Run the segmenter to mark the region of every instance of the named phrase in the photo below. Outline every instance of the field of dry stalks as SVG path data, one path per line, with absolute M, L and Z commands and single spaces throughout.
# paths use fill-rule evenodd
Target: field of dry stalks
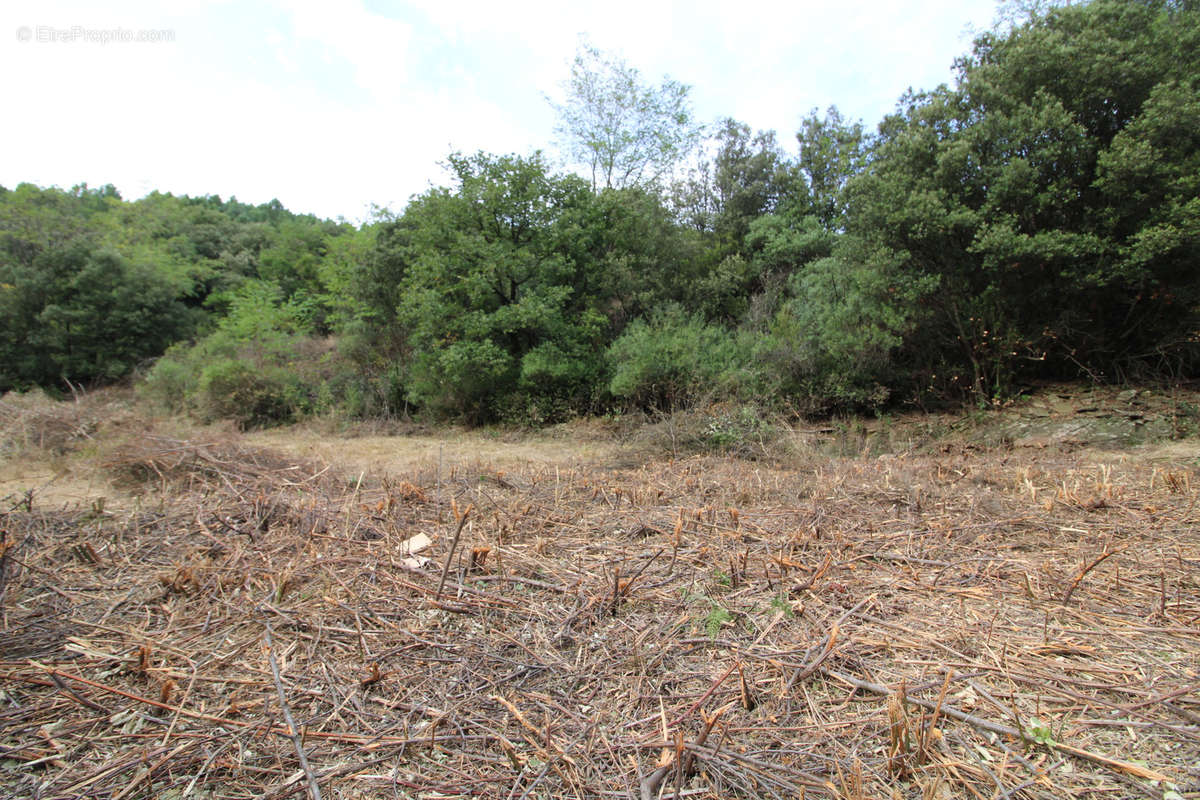
M 8 462 L 53 456 L 78 485 L 103 486 L 108 501 L 53 502 L 9 485 L 0 514 L 0 796 L 28 798 L 759 798 L 1200 798 L 1200 481 L 1194 449 L 1132 452 L 1050 444 L 971 446 L 955 440 L 892 454 L 832 456 L 801 450 L 758 460 L 700 455 L 640 459 L 523 459 L 423 458 L 396 472 L 349 469 L 356 440 L 344 439 L 348 461 L 304 459 L 227 432 L 181 430 L 100 401 L 58 405 L 4 399 L 0 413 Z

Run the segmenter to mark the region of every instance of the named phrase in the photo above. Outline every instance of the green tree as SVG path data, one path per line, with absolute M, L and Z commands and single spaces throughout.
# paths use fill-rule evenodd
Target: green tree
M 0 265 L 0 365 L 0 391 L 37 385 L 62 389 L 63 380 L 88 384 L 121 378 L 141 362 L 161 353 L 168 345 L 194 326 L 195 320 L 176 299 L 173 284 L 149 270 L 131 267 L 118 253 L 106 250 L 92 252 L 84 243 L 78 243 L 41 252 L 27 270 Z
M 111 185 L 92 190 L 84 184 L 65 191 L 22 184 L 13 191 L 0 192 L 0 326 L 5 338 L 0 344 L 0 388 L 38 384 L 61 391 L 64 381 L 97 382 L 117 379 L 145 360 L 158 356 L 172 343 L 211 329 L 214 320 L 244 301 L 238 292 L 266 277 L 290 309 L 305 315 L 307 326 L 322 325 L 329 304 L 321 271 L 331 240 L 347 232 L 349 227 L 289 213 L 277 201 L 257 207 L 215 197 L 191 198 L 154 193 L 134 203 L 124 202 Z M 243 310 L 238 313 L 243 320 L 252 314 Z
M 654 185 L 671 171 L 700 141 L 703 127 L 695 121 L 688 99 L 690 87 L 665 77 L 658 87 L 646 84 L 639 71 L 618 57 L 584 44 L 576 55 L 566 87 L 566 101 L 554 107 L 560 118 L 556 129 L 563 152 L 572 160 L 590 170 L 593 189 Z
M 698 291 L 709 268 L 708 246 L 701 234 L 681 228 L 658 194 L 638 187 L 616 190 L 606 190 L 573 207 L 563 221 L 564 240 L 573 261 L 580 265 L 576 279 L 579 295 L 594 298 L 594 306 L 606 316 L 612 335 L 619 335 L 629 323 L 669 303 L 692 305 L 702 302 Z
M 923 301 L 937 281 L 905 273 L 894 254 L 884 249 L 863 252 L 861 240 L 845 236 L 834 243 L 829 256 L 810 261 L 788 277 L 787 295 L 767 324 L 754 349 L 754 367 L 766 392 L 794 398 L 803 410 L 822 413 L 835 408 L 878 408 L 893 399 L 893 386 L 905 384 L 907 377 L 896 363 L 894 356 L 924 317 Z
M 797 137 L 799 148 L 798 166 L 808 186 L 807 201 L 826 228 L 838 228 L 844 221 L 846 212 L 845 189 L 849 180 L 865 168 L 872 139 L 865 133 L 862 122 L 848 122 L 835 106 L 831 106 L 821 117 L 814 108 L 802 122 Z
M 761 261 L 755 258 L 750 232 L 758 220 L 799 204 L 808 196 L 796 170 L 778 146 L 773 131 L 753 133 L 750 127 L 729 118 L 722 122 L 711 142 L 715 152 L 711 160 L 702 161 L 683 179 L 674 184 L 670 200 L 674 213 L 695 245 L 693 263 L 681 282 L 687 290 L 672 298 L 702 313 L 708 319 L 734 326 L 746 316 L 754 297 L 777 289 Z
M 679 305 L 668 305 L 652 314 L 648 321 L 638 319 L 609 347 L 608 356 L 612 366 L 612 377 L 608 388 L 614 396 L 629 400 L 643 407 L 664 410 L 673 410 L 686 406 L 719 389 L 738 361 L 735 338 L 722 327 L 707 323 L 700 315 L 687 313 Z
M 551 176 L 541 155 L 529 157 L 477 155 L 449 157 L 457 183 L 455 190 L 435 189 L 414 200 L 384 240 L 398 252 L 389 259 L 402 278 L 395 318 L 405 333 L 411 358 L 406 382 L 410 399 L 423 407 L 477 421 L 502 416 L 531 419 L 554 417 L 586 401 L 597 382 L 602 365 L 597 352 L 607 327 L 605 318 L 597 309 L 575 243 L 577 212 L 593 199 L 581 178 Z
M 726 246 L 735 251 L 740 251 L 751 224 L 757 218 L 774 212 L 786 196 L 803 191 L 803 187 L 797 184 L 796 175 L 777 142 L 774 131 L 760 131 L 752 135 L 750 127 L 731 119 L 725 119 L 717 136 L 718 147 L 713 166 L 713 179 L 715 202 L 713 230 Z
M 332 302 L 339 302 L 328 296 L 323 281 L 327 271 L 323 268 L 333 249 L 333 242 L 351 232 L 351 226 L 302 217 L 281 220 L 271 231 L 269 242 L 259 253 L 257 275 L 260 279 L 273 282 L 281 288 L 290 302 L 303 310 L 315 332 L 328 333 L 331 329 L 328 318 Z
M 1169 367 L 1183 374 L 1195 368 L 1199 355 L 1194 338 L 1200 305 L 1200 281 L 1194 267 L 1197 245 L 1194 123 L 1200 62 L 1200 11 L 1190 4 L 1096 0 L 1037 13 L 1009 31 L 984 33 L 958 65 L 957 85 L 905 97 L 901 112 L 884 120 L 865 172 L 849 182 L 847 227 L 859 268 L 881 263 L 908 287 L 926 287 L 916 300 L 921 312 L 893 355 L 913 378 L 911 386 L 988 398 L 1006 393 L 1022 381 L 1038 378 L 1121 378 L 1131 370 Z

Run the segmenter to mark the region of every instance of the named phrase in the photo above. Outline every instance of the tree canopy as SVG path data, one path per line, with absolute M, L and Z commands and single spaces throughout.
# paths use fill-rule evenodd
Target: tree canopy
M 690 87 L 666 77 L 657 87 L 647 84 L 638 70 L 617 56 L 603 53 L 590 45 L 582 45 L 572 65 L 564 102 L 555 106 L 559 119 L 557 131 L 563 151 L 572 159 L 590 169 L 593 189 L 654 186 L 692 151 L 702 136 L 702 126 L 696 122 L 688 100 Z
M 900 277 L 929 280 L 902 355 L 915 368 L 975 396 L 1003 395 L 1024 379 L 1073 376 L 1116 379 L 1150 368 L 1185 374 L 1194 369 L 1197 352 L 1191 334 L 1197 323 L 1196 236 L 1195 127 L 1200 69 L 1200 21 L 1195 10 L 1165 2 L 1098 2 L 1054 8 L 1003 34 L 985 33 L 958 65 L 958 84 L 907 97 L 900 112 L 884 121 L 867 170 L 848 185 L 847 225 L 860 250 L 882 253 Z
M 1200 357 L 1200 9 L 1178 0 L 1096 0 L 1070 4 L 1018 2 L 956 62 L 954 84 L 909 92 L 874 130 L 832 108 L 803 116 L 793 139 L 723 119 L 703 142 L 683 84 L 667 79 L 655 87 L 620 58 L 584 46 L 572 67 L 558 133 L 584 175 L 556 171 L 543 154 L 450 154 L 447 182 L 357 228 L 288 211 L 280 205 L 154 193 L 129 203 L 112 188 L 0 188 L 0 390 L 106 382 L 146 369 L 145 391 L 173 408 L 258 425 L 331 409 L 353 415 L 421 413 L 466 420 L 542 423 L 576 414 L 633 407 L 665 409 L 721 397 L 803 412 L 1001 400 L 1040 380 L 1193 379 Z

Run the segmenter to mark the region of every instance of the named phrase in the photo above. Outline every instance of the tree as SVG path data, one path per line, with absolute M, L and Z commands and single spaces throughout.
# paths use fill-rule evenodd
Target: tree
M 861 122 L 849 123 L 835 106 L 831 106 L 821 118 L 814 109 L 802 122 L 797 137 L 799 145 L 799 167 L 807 183 L 814 211 L 827 228 L 836 228 L 843 223 L 846 210 L 844 191 L 849 180 L 865 168 L 870 145 L 870 137 L 866 135 Z
M 60 388 L 63 377 L 75 383 L 106 382 L 125 375 L 142 361 L 160 354 L 171 342 L 195 327 L 194 315 L 175 300 L 174 287 L 158 273 L 133 267 L 113 250 L 92 251 L 85 243 L 77 242 L 64 247 L 51 249 L 39 254 L 28 268 L 0 264 L 0 391 L 36 385 Z
M 216 197 L 187 198 L 154 192 L 137 202 L 125 202 L 111 185 L 93 189 L 81 184 L 68 191 L 22 184 L 14 190 L 0 192 L 0 391 L 37 384 L 61 390 L 63 381 L 102 382 L 120 378 L 173 343 L 210 330 L 214 319 L 240 303 L 239 288 L 262 278 L 282 289 L 281 301 L 324 334 L 326 309 L 344 310 L 328 297 L 322 271 L 332 243 L 348 233 L 347 226 L 289 213 L 277 201 L 255 207 Z M 262 304 L 239 315 L 246 320 L 267 307 Z
M 655 185 L 699 143 L 703 127 L 696 122 L 688 101 L 690 87 L 665 77 L 658 87 L 646 85 L 638 70 L 619 58 L 584 44 L 576 56 L 566 86 L 567 100 L 555 108 L 560 118 L 556 129 L 563 150 L 570 159 L 590 169 L 593 189 Z
M 608 355 L 613 375 L 608 388 L 614 396 L 626 399 L 644 407 L 666 410 L 688 405 L 720 385 L 725 374 L 731 371 L 736 359 L 734 338 L 722 327 L 705 322 L 702 316 L 687 312 L 679 305 L 669 304 L 649 315 L 648 320 L 638 319 L 609 347 Z
M 981 34 L 969 56 L 959 61 L 957 85 L 906 97 L 901 112 L 884 120 L 864 173 L 849 181 L 847 229 L 864 268 L 884 263 L 889 281 L 865 283 L 884 289 L 883 300 L 903 286 L 922 288 L 915 300 L 923 311 L 895 354 L 926 388 L 960 392 L 983 400 L 1005 395 L 1026 380 L 1071 378 L 1119 379 L 1140 368 L 1186 374 L 1200 364 L 1195 332 L 1200 324 L 1200 280 L 1194 267 L 1200 247 L 1200 204 L 1196 203 L 1197 126 L 1200 116 L 1200 8 L 1167 0 L 1095 0 L 1091 3 L 1052 8 L 1007 31 Z
M 458 184 L 454 189 L 435 188 L 410 203 L 403 216 L 380 233 L 380 243 L 392 249 L 393 272 L 402 275 L 395 320 L 406 333 L 411 358 L 407 366 L 408 397 L 420 407 L 478 422 L 508 415 L 511 419 L 539 420 L 558 415 L 583 402 L 597 382 L 601 365 L 598 351 L 607 327 L 605 318 L 597 309 L 577 240 L 579 213 L 595 198 L 579 176 L 551 176 L 542 157 L 493 156 L 481 153 L 474 156 L 452 155 L 449 160 Z
M 713 160 L 712 179 L 714 202 L 713 230 L 723 240 L 722 244 L 733 250 L 739 250 L 753 220 L 775 211 L 785 195 L 804 190 L 794 182 L 795 172 L 778 145 L 773 131 L 760 131 L 753 135 L 749 126 L 727 118 L 722 123 L 716 138 L 718 149 Z

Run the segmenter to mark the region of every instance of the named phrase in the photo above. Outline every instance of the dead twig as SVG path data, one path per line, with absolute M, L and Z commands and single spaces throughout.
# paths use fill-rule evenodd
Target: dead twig
M 452 510 L 457 519 L 458 524 L 450 546 L 435 595 L 435 599 L 440 599 L 462 531 L 474 506 L 469 504 L 466 509 L 460 513 L 452 499 Z
M 320 788 L 309 764 L 300 733 L 292 716 L 290 708 L 287 702 L 278 664 L 274 654 L 270 622 L 264 620 L 266 654 L 268 658 L 281 709 L 302 770 L 307 778 L 309 792 L 313 800 L 322 800 Z
M 738 666 L 740 662 L 735 660 L 718 678 L 714 680 L 706 692 L 697 700 L 684 712 L 669 722 L 667 727 L 672 727 L 679 724 L 688 718 L 699 708 L 703 705 Z
M 790 693 L 796 684 L 814 674 L 833 653 L 837 643 L 839 632 L 839 626 L 835 623 L 832 627 L 825 647 L 820 655 L 807 666 L 797 670 L 789 681 L 785 691 Z
M 1126 548 L 1119 548 L 1115 550 L 1109 550 L 1106 546 L 1102 553 L 1091 561 L 1082 566 L 1080 570 L 1064 594 L 1061 602 L 1065 605 L 1069 602 L 1073 594 L 1085 576 L 1097 566 L 1105 560 L 1112 556 L 1121 552 Z
M 906 695 L 905 701 L 969 724 L 981 730 L 1019 740 L 1030 741 L 1030 735 L 1016 728 L 969 714 L 951 706 Z M 1167 781 L 1169 777 L 1161 773 L 1139 765 L 1114 759 L 1055 741 L 1044 742 L 1046 747 L 1090 761 L 1136 777 L 1154 781 Z M 884 696 L 893 694 L 892 690 L 885 686 L 861 680 L 839 672 L 827 670 L 828 675 L 853 687 Z

